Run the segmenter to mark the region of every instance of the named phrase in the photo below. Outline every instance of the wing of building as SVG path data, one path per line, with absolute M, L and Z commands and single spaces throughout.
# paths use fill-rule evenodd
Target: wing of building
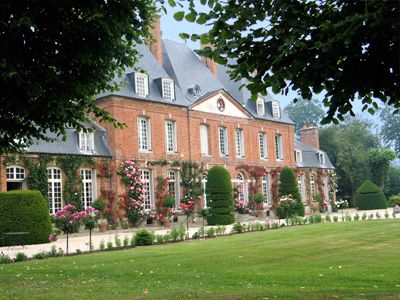
M 250 92 L 245 88 L 240 88 L 243 83 L 230 80 L 227 68 L 208 59 L 199 57 L 185 44 L 161 38 L 159 24 L 156 24 L 155 33 L 156 43 L 148 47 L 142 44 L 136 46 L 142 56 L 136 68 L 127 68 L 123 77 L 114 79 L 124 85 L 119 91 L 105 92 L 97 96 L 97 105 L 106 110 L 119 121 L 127 124 L 124 129 L 115 128 L 110 124 L 85 124 L 94 129 L 93 133 L 78 132 L 67 128 L 67 138 L 53 143 L 41 141 L 27 149 L 26 154 L 3 157 L 1 167 L 1 189 L 27 188 L 28 167 L 24 163 L 26 157 L 37 160 L 44 155 L 58 158 L 47 161 L 49 184 L 48 200 L 51 212 L 55 212 L 65 204 L 65 184 L 67 174 L 60 164 L 60 157 L 91 157 L 97 164 L 105 160 L 115 170 L 124 160 L 133 159 L 139 163 L 147 190 L 145 202 L 146 209 L 153 210 L 155 203 L 155 180 L 158 176 L 169 177 L 168 186 L 178 205 L 183 195 L 180 168 L 175 162 L 189 161 L 203 164 L 205 173 L 214 165 L 222 165 L 230 172 L 234 183 L 241 187 L 239 197 L 242 201 L 248 201 L 250 184 L 255 181 L 248 169 L 262 166 L 266 172 L 261 178 L 260 187 L 268 205 L 273 203 L 271 171 L 287 166 L 298 168 L 299 182 L 304 202 L 310 207 L 315 193 L 323 193 L 325 199 L 329 197 L 327 170 L 334 169 L 326 154 L 319 150 L 319 145 L 310 143 L 313 138 L 306 138 L 301 142 L 295 141 L 293 124 L 276 100 L 261 96 L 255 102 L 250 99 Z M 101 188 L 111 190 L 117 194 L 126 192 L 118 176 L 96 178 L 96 167 L 82 164 L 76 171 L 81 177 L 81 201 L 87 207 L 99 193 Z M 318 140 L 318 130 L 310 127 L 303 132 L 312 131 Z M 322 180 L 326 184 L 317 186 L 317 180 Z

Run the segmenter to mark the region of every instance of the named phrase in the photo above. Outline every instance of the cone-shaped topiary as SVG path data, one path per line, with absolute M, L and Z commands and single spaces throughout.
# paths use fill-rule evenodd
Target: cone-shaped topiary
M 358 188 L 357 192 L 355 202 L 356 207 L 361 210 L 382 209 L 387 208 L 387 201 L 383 193 L 371 180 L 367 180 Z
M 210 225 L 223 225 L 230 224 L 234 223 L 234 213 L 233 194 L 233 190 L 231 181 L 231 177 L 229 173 L 224 167 L 218 166 L 214 166 L 208 171 L 207 178 L 206 190 L 207 200 L 207 205 L 210 209 L 209 213 L 207 216 L 207 223 Z
M 286 215 L 284 217 L 289 217 L 295 215 L 295 214 L 299 216 L 304 216 L 304 207 L 298 187 L 297 178 L 295 171 L 290 167 L 284 167 L 281 171 L 280 175 L 279 194 L 281 197 L 286 195 L 291 196 L 296 202 L 291 212 L 285 212 Z M 281 214 L 278 206 L 277 211 L 278 217 L 283 217 Z
M 39 191 L 12 191 L 0 193 L 0 210 L 1 214 L 0 221 L 0 236 L 3 236 L 5 245 L 13 245 L 15 237 L 11 237 L 4 234 L 11 232 L 28 232 L 24 235 L 18 236 L 18 242 L 23 245 L 36 244 L 49 242 L 49 236 L 52 231 L 51 221 L 46 201 L 43 196 Z

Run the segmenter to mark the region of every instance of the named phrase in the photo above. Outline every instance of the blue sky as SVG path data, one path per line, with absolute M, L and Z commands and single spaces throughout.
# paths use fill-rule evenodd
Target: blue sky
M 194 23 L 188 22 L 184 20 L 180 22 L 174 20 L 173 15 L 176 11 L 183 10 L 179 7 L 174 8 L 168 7 L 167 14 L 163 14 L 161 17 L 161 26 L 162 30 L 163 38 L 171 39 L 182 43 L 186 43 L 179 37 L 179 33 L 185 32 L 191 34 L 195 33 L 199 34 L 207 32 L 207 28 L 205 25 L 201 25 Z M 295 92 L 291 91 L 288 95 L 274 94 L 270 90 L 269 92 L 273 98 L 281 102 L 282 106 L 285 106 L 292 102 L 297 95 Z M 353 105 L 354 105 L 356 114 L 362 117 L 371 118 L 375 121 L 379 122 L 379 118 L 376 116 L 372 116 L 368 113 L 361 111 L 362 106 L 360 102 L 356 101 Z M 188 40 L 186 42 L 189 47 L 193 49 L 199 49 L 199 43 Z M 315 98 L 322 100 L 322 96 L 315 95 Z M 199 5 L 199 8 L 204 6 Z

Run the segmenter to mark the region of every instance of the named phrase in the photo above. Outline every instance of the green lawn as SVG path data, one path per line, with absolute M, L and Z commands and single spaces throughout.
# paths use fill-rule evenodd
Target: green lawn
M 207 240 L 138 248 L 127 250 L 44 260 L 38 260 L 8 265 L 0 265 L 0 297 L 6 299 L 185 299 L 193 298 L 208 299 L 321 299 L 400 299 L 400 220 L 377 220 L 371 221 L 318 224 L 251 233 Z

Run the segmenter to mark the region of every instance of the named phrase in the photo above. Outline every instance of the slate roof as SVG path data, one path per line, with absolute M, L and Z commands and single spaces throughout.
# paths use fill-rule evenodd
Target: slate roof
M 92 127 L 95 129 L 94 136 L 94 152 L 90 154 L 85 154 L 80 151 L 79 146 L 79 133 L 75 129 L 71 128 L 67 128 L 67 137 L 65 141 L 62 141 L 62 137 L 59 137 L 57 141 L 53 142 L 48 142 L 41 140 L 26 149 L 27 153 L 34 153 L 61 154 L 80 155 L 97 156 L 110 157 L 112 156 L 106 137 L 106 133 L 104 129 L 100 126 L 94 122 L 84 123 L 85 127 Z M 57 138 L 56 134 L 47 131 L 47 136 L 51 138 Z
M 331 162 L 328 156 L 324 151 L 314 148 L 309 145 L 296 140 L 295 143 L 295 150 L 301 150 L 302 154 L 302 162 L 300 163 L 296 163 L 297 167 L 304 168 L 315 168 L 334 169 L 334 167 Z M 325 158 L 325 164 L 323 165 L 320 164 L 318 156 L 318 153 L 323 153 L 323 154 Z

